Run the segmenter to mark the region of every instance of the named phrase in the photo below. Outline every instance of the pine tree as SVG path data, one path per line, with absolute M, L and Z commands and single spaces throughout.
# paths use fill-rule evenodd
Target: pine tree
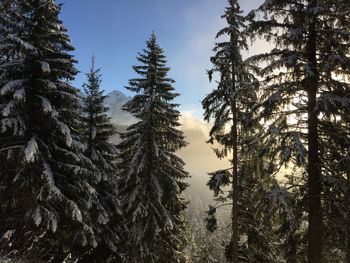
M 331 111 L 329 105 L 337 105 L 338 111 L 348 108 L 349 102 L 348 94 L 349 86 L 343 79 L 336 76 L 348 76 L 349 72 L 349 48 L 347 39 L 349 34 L 344 22 L 344 10 L 348 10 L 350 4 L 346 1 L 295 0 L 268 0 L 258 9 L 249 14 L 251 21 L 250 32 L 253 37 L 262 36 L 268 41 L 274 41 L 276 47 L 270 52 L 254 56 L 249 60 L 253 63 L 265 63 L 261 73 L 263 79 L 261 87 L 262 101 L 256 105 L 256 109 L 260 114 L 259 118 L 266 123 L 266 132 L 261 135 L 261 140 L 266 146 L 265 158 L 270 159 L 272 170 L 277 171 L 283 164 L 299 166 L 305 176 L 301 181 L 305 184 L 307 192 L 298 198 L 307 202 L 308 224 L 307 240 L 308 244 L 308 262 L 315 262 L 320 263 L 329 251 L 325 251 L 321 248 L 329 250 L 328 246 L 323 246 L 322 239 L 325 235 L 324 230 L 325 205 L 330 201 L 327 192 L 334 187 L 334 183 L 326 184 L 329 180 L 328 173 L 331 163 L 326 157 L 329 153 L 334 151 L 325 138 L 329 138 L 331 133 L 337 136 L 340 132 L 331 128 L 336 124 L 335 118 L 329 121 L 327 129 L 324 124 L 327 119 L 338 114 Z M 337 142 L 335 149 L 342 149 L 345 144 Z M 335 171 L 332 175 L 339 174 Z
M 266 249 L 266 236 L 255 232 L 254 228 L 259 229 L 261 222 L 254 218 L 256 209 L 254 205 L 257 200 L 251 191 L 260 196 L 266 194 L 268 189 L 264 188 L 267 184 L 262 187 L 256 187 L 262 175 L 256 173 L 258 165 L 253 155 L 254 149 L 248 145 L 254 144 L 256 128 L 258 129 L 257 123 L 250 122 L 250 112 L 257 98 L 257 81 L 253 74 L 257 69 L 243 61 L 241 52 L 248 48 L 246 37 L 243 32 L 245 28 L 245 20 L 237 0 L 230 0 L 223 17 L 228 25 L 217 34 L 217 38 L 224 36 L 228 37 L 227 41 L 217 43 L 214 49 L 215 55 L 211 58 L 214 68 L 208 71 L 210 81 L 213 77 L 213 73 L 218 72 L 220 76 L 217 88 L 212 91 L 202 102 L 205 113 L 205 118 L 209 123 L 212 119 L 214 124 L 210 132 L 210 143 L 217 141 L 221 147 L 215 151 L 219 158 L 229 157 L 232 152 L 231 161 L 232 165 L 231 169 L 214 172 L 208 184 L 218 197 L 217 201 L 232 204 L 232 234 L 230 242 L 226 250 L 226 257 L 231 262 L 265 262 L 273 260 L 270 251 Z M 210 208 L 207 220 L 209 229 L 215 229 L 214 208 Z M 225 195 L 220 188 L 227 186 L 232 186 L 229 195 Z M 248 237 L 245 243 L 240 240 L 242 236 Z M 253 238 L 256 233 L 257 237 Z M 265 254 L 260 251 L 265 251 Z
M 97 238 L 92 226 L 92 215 L 95 211 L 94 204 L 99 203 L 93 184 L 98 173 L 90 159 L 84 156 L 85 147 L 79 133 L 79 103 L 77 97 L 77 90 L 70 84 L 77 72 L 74 66 L 75 61 L 70 53 L 73 49 L 66 30 L 59 19 L 60 7 L 51 0 L 45 1 L 35 0 L 0 2 L 6 4 L 5 15 L 1 15 L 0 36 L 1 77 L 0 82 L 0 186 L 0 238 L 1 254 L 17 260 L 24 259 L 28 261 L 61 262 L 69 253 L 75 257 L 98 245 Z
M 121 162 L 121 192 L 126 219 L 129 223 L 130 257 L 130 262 L 182 262 L 183 255 L 182 250 L 184 246 L 184 224 L 183 211 L 186 207 L 186 200 L 180 195 L 187 186 L 183 181 L 189 176 L 183 167 L 185 163 L 174 153 L 179 149 L 186 146 L 183 133 L 177 129 L 180 125 L 179 120 L 180 112 L 175 108 L 179 106 L 171 101 L 180 94 L 174 93 L 173 80 L 167 77 L 169 69 L 166 65 L 166 59 L 163 51 L 157 43 L 154 32 L 147 42 L 147 47 L 137 58 L 141 65 L 132 67 L 140 77 L 129 81 L 128 90 L 137 93 L 131 101 L 124 105 L 123 109 L 131 114 L 139 120 L 136 124 L 129 126 L 127 133 L 122 134 L 122 141 L 119 146 Z
M 96 193 L 99 197 L 100 203 L 96 204 L 98 213 L 94 214 L 96 223 L 93 228 L 95 232 L 104 234 L 98 238 L 99 247 L 95 249 L 90 253 L 85 255 L 84 260 L 87 262 L 110 262 L 107 260 L 122 261 L 121 247 L 127 232 L 118 196 L 118 191 L 117 187 L 118 183 L 117 154 L 117 148 L 109 140 L 116 132 L 107 113 L 108 109 L 104 105 L 104 101 L 106 97 L 100 87 L 101 83 L 101 78 L 100 69 L 95 69 L 95 57 L 93 57 L 90 71 L 86 74 L 87 78 L 87 82 L 83 86 L 85 94 L 83 101 L 82 118 L 87 147 L 85 154 L 94 164 L 100 172 L 100 176 L 94 186 Z

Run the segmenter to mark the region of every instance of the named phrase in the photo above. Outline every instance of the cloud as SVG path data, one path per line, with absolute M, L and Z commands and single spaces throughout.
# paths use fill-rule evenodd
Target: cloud
M 225 168 L 229 166 L 228 160 L 222 160 L 218 159 L 213 151 L 212 147 L 214 147 L 217 145 L 211 145 L 206 142 L 208 138 L 209 131 L 211 127 L 210 124 L 205 123 L 194 117 L 191 112 L 183 112 L 180 120 L 182 124 L 182 130 L 186 136 L 186 140 L 189 144 L 188 146 L 180 150 L 177 154 L 186 162 L 186 169 L 194 176 L 198 177 L 207 178 L 206 173 Z

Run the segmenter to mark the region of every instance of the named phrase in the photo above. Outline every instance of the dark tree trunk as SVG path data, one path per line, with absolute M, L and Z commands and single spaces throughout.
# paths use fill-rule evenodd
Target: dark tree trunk
M 321 175 L 319 165 L 318 124 L 318 113 L 316 110 L 316 105 L 318 86 L 318 76 L 316 52 L 316 43 L 317 39 L 316 26 L 316 17 L 314 14 L 309 23 L 309 34 L 307 46 L 307 50 L 308 62 L 314 75 L 308 76 L 306 83 L 307 87 L 306 88 L 308 95 L 308 188 L 309 186 L 308 197 L 309 223 L 308 230 L 308 263 L 322 263 L 322 225 L 321 190 Z M 316 7 L 318 1 L 314 0 L 310 2 L 309 9 Z
M 232 209 L 232 236 L 231 240 L 232 250 L 232 263 L 238 263 L 239 253 L 238 243 L 239 239 L 238 224 L 238 180 L 237 151 L 237 122 L 236 105 L 235 101 L 232 106 L 233 106 L 233 124 L 232 128 L 233 150 L 233 158 L 232 163 L 233 169 L 232 174 L 233 178 L 232 179 L 232 204 L 233 202 Z
M 346 224 L 347 231 L 347 235 L 346 252 L 346 258 L 345 262 L 348 263 L 350 263 L 350 172 L 348 169 L 347 171 L 347 198 L 346 203 L 347 201 L 347 211 L 348 209 L 347 216 L 347 226 Z
M 232 114 L 232 128 L 231 132 L 232 140 L 233 153 L 232 166 L 233 169 L 232 174 L 232 216 L 232 235 L 231 239 L 232 253 L 232 257 L 231 259 L 233 263 L 239 263 L 239 248 L 238 243 L 239 239 L 238 222 L 238 164 L 237 166 L 238 158 L 238 154 L 237 121 L 237 111 L 236 98 L 233 98 L 233 101 L 231 102 Z M 230 93 L 231 97 L 236 90 L 235 69 L 235 62 L 234 64 L 235 57 L 233 53 L 232 58 L 232 90 Z M 231 43 L 233 44 L 235 43 L 233 37 L 231 37 Z

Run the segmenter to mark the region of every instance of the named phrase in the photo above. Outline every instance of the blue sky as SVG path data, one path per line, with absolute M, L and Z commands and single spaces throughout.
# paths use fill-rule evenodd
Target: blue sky
M 202 113 L 200 102 L 213 87 L 209 84 L 205 72 L 210 66 L 209 60 L 217 31 L 223 27 L 224 21 L 220 18 L 227 4 L 227 0 L 88 0 L 73 0 L 65 2 L 62 9 L 61 18 L 68 29 L 73 44 L 76 49 L 74 55 L 79 62 L 77 67 L 81 72 L 77 77 L 74 84 L 79 88 L 85 80 L 84 73 L 88 71 L 92 54 L 95 54 L 97 66 L 101 67 L 103 77 L 102 88 L 108 92 L 115 90 L 119 90 L 129 95 L 124 88 L 130 78 L 136 77 L 130 66 L 137 64 L 135 57 L 145 46 L 145 42 L 149 37 L 152 31 L 156 32 L 160 44 L 165 50 L 168 60 L 168 64 L 172 69 L 168 75 L 176 80 L 175 88 L 182 94 L 176 101 L 181 104 L 180 109 L 200 118 Z M 242 0 L 242 7 L 246 12 L 258 6 L 263 0 Z

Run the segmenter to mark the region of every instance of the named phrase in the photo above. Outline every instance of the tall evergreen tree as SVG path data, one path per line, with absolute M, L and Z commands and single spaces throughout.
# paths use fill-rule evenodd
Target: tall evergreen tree
M 98 245 L 98 235 L 103 235 L 94 231 L 92 214 L 96 212 L 95 205 L 99 203 L 93 184 L 98 173 L 90 159 L 84 156 L 85 147 L 78 132 L 80 123 L 79 119 L 77 91 L 70 83 L 77 72 L 74 66 L 75 61 L 70 53 L 73 49 L 66 30 L 59 19 L 60 7 L 52 1 L 30 0 L 22 1 L 1 1 L 1 5 L 7 3 L 5 14 L 1 16 L 0 37 L 1 76 L 0 81 L 0 186 L 0 219 L 1 253 L 17 260 L 22 259 L 29 261 L 60 262 L 70 254 L 77 256 Z
M 85 94 L 83 101 L 82 118 L 87 147 L 85 154 L 94 164 L 101 173 L 94 186 L 99 197 L 100 203 L 96 204 L 97 213 L 93 215 L 94 219 L 98 223 L 94 225 L 94 231 L 104 234 L 98 239 L 99 246 L 91 252 L 85 255 L 84 260 L 87 262 L 109 262 L 111 259 L 113 262 L 122 260 L 121 247 L 127 233 L 118 195 L 118 191 L 117 187 L 118 183 L 117 154 L 117 148 L 109 140 L 116 132 L 107 114 L 108 109 L 104 105 L 104 101 L 106 97 L 100 87 L 101 81 L 100 69 L 95 69 L 95 57 L 93 57 L 90 71 L 86 74 L 87 78 L 87 82 L 83 86 Z
M 229 4 L 223 16 L 227 23 L 226 27 L 219 31 L 217 39 L 226 35 L 228 40 L 217 43 L 214 49 L 215 55 L 211 59 L 214 68 L 208 71 L 210 81 L 214 72 L 218 72 L 220 76 L 217 88 L 212 91 L 202 102 L 205 113 L 205 118 L 209 123 L 212 119 L 214 124 L 210 132 L 210 142 L 218 141 L 220 148 L 216 150 L 217 157 L 222 158 L 231 157 L 232 169 L 214 172 L 208 184 L 218 198 L 218 202 L 225 202 L 232 205 L 232 234 L 230 242 L 226 250 L 226 257 L 231 262 L 273 262 L 272 252 L 267 248 L 268 226 L 262 226 L 262 217 L 258 217 L 258 209 L 254 205 L 259 203 L 259 198 L 266 196 L 273 180 L 262 180 L 268 173 L 256 171 L 265 169 L 263 163 L 254 156 L 258 148 L 254 143 L 256 130 L 260 128 L 257 123 L 250 122 L 250 112 L 257 99 L 258 82 L 253 74 L 257 69 L 243 60 L 241 52 L 248 48 L 246 37 L 243 32 L 245 28 L 245 20 L 237 0 L 228 0 Z M 212 221 L 214 208 L 209 210 L 208 224 L 209 228 L 216 220 Z M 232 186 L 229 195 L 225 195 L 220 188 L 227 186 Z M 256 187 L 261 180 L 266 183 L 262 186 Z M 243 236 L 247 237 L 245 243 L 240 240 Z
M 256 107 L 260 120 L 264 120 L 267 126 L 265 133 L 261 135 L 261 141 L 268 147 L 264 158 L 270 158 L 273 170 L 277 170 L 284 163 L 300 166 L 306 176 L 304 180 L 307 191 L 306 196 L 299 198 L 307 202 L 308 224 L 307 238 L 308 242 L 308 262 L 315 262 L 320 263 L 329 251 L 325 251 L 321 248 L 330 249 L 322 244 L 325 228 L 323 219 L 326 215 L 324 206 L 330 201 L 327 192 L 335 186 L 334 182 L 326 184 L 329 179 L 327 171 L 330 171 L 331 161 L 325 157 L 334 150 L 325 140 L 332 133 L 337 136 L 341 133 L 332 127 L 337 124 L 334 118 L 330 121 L 329 116 L 335 116 L 339 113 L 333 113 L 329 105 L 337 105 L 338 112 L 349 108 L 349 86 L 347 82 L 338 76 L 349 76 L 349 63 L 348 22 L 344 23 L 344 11 L 349 9 L 349 1 L 305 0 L 268 0 L 259 9 L 250 13 L 251 22 L 250 31 L 253 37 L 262 36 L 269 41 L 273 40 L 276 46 L 271 52 L 251 57 L 251 61 L 255 63 L 264 63 L 264 67 L 261 73 L 263 79 L 261 87 L 262 101 Z M 344 144 L 337 141 L 335 149 L 342 149 Z M 323 125 L 327 119 L 329 120 L 327 127 Z M 334 171 L 333 175 L 340 173 Z
M 129 81 L 128 90 L 137 93 L 131 101 L 124 105 L 123 109 L 129 112 L 139 120 L 136 124 L 130 126 L 127 132 L 122 135 L 122 141 L 119 146 L 121 162 L 121 191 L 126 219 L 129 223 L 130 257 L 130 262 L 182 262 L 184 256 L 182 252 L 184 245 L 184 222 L 183 211 L 186 207 L 186 201 L 181 195 L 186 186 L 183 180 L 187 178 L 189 174 L 183 168 L 184 162 L 174 154 L 179 149 L 186 146 L 183 133 L 178 129 L 180 113 L 177 109 L 178 105 L 171 101 L 180 94 L 175 93 L 172 85 L 175 81 L 167 77 L 169 69 L 166 65 L 166 59 L 163 51 L 157 43 L 154 32 L 147 42 L 147 47 L 137 58 L 141 65 L 132 67 L 140 77 Z

